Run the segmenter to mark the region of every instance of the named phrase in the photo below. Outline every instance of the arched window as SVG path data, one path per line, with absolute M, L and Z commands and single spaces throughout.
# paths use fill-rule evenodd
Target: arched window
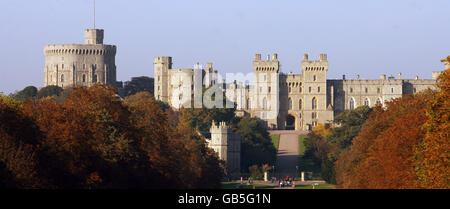
M 349 102 L 349 109 L 352 110 L 355 108 L 355 102 L 353 98 L 351 98 Z
M 93 81 L 93 83 L 97 82 L 97 74 L 94 74 L 93 79 L 92 83 Z
M 264 110 L 267 109 L 267 101 L 265 96 L 263 99 L 263 104 L 262 105 Z
M 316 75 L 313 76 L 313 81 L 316 81 Z
M 299 103 L 299 110 L 303 109 L 302 108 L 302 100 L 300 98 Z
M 86 75 L 84 73 L 82 76 L 82 81 L 83 83 L 86 82 Z
M 312 108 L 313 110 L 317 109 L 317 99 L 314 97 L 312 100 Z
M 292 110 L 292 101 L 290 97 L 288 100 L 288 106 L 289 104 L 288 110 Z
M 318 92 L 320 92 L 320 87 L 318 87 Z
M 364 105 L 369 106 L 370 106 L 370 100 L 367 98 L 365 98 L 364 103 Z
M 61 77 L 61 82 L 64 82 L 64 74 L 62 74 Z
M 381 105 L 382 103 L 381 104 L 381 99 L 379 97 L 376 102 L 377 105 Z

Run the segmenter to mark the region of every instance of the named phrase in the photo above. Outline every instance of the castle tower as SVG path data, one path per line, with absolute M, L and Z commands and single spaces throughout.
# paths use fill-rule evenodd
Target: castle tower
M 51 44 L 44 47 L 45 62 L 44 71 L 44 86 L 52 85 L 56 85 L 64 88 L 68 87 L 87 86 L 91 86 L 96 83 L 109 84 L 116 85 L 116 67 L 115 62 L 116 46 L 103 44 L 104 29 L 87 29 L 85 32 L 85 44 Z
M 304 90 L 303 101 L 304 105 L 303 116 L 306 126 L 314 126 L 320 123 L 325 124 L 331 122 L 326 120 L 332 120 L 333 116 L 327 109 L 328 104 L 327 99 L 327 80 L 328 62 L 326 54 L 319 54 L 319 60 L 308 60 L 308 56 L 309 55 L 305 54 L 301 64 L 301 68 L 303 76 Z
M 261 60 L 261 54 L 256 54 L 253 63 L 253 68 L 255 75 L 254 92 L 251 98 L 251 107 L 246 107 L 253 112 L 252 116 L 256 116 L 266 121 L 268 126 L 278 126 L 279 95 L 279 71 L 280 65 L 277 54 L 273 54 L 271 59 L 270 55 L 267 55 L 267 60 Z
M 104 32 L 104 30 L 102 29 L 86 29 L 84 33 L 85 35 L 85 44 L 103 44 Z
M 156 100 L 160 100 L 167 103 L 169 102 L 169 93 L 168 89 L 169 85 L 169 69 L 172 69 L 172 57 L 164 56 L 166 57 L 155 57 L 154 60 L 154 95 Z
M 217 152 L 220 159 L 226 161 L 227 171 L 228 176 L 232 176 L 236 177 L 240 172 L 240 139 L 239 135 L 232 133 L 231 129 L 227 126 L 225 122 L 220 122 L 217 126 L 215 122 L 216 121 L 212 121 L 212 125 L 210 130 L 211 136 L 211 140 L 209 146 L 216 152 Z

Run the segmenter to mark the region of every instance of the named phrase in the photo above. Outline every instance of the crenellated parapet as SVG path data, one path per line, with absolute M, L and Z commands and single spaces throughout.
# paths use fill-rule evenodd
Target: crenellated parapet
M 301 64 L 302 66 L 302 71 L 328 71 L 328 65 L 327 54 L 320 54 L 319 56 L 319 60 L 309 60 L 308 58 L 308 54 L 304 54 L 303 59 Z
M 116 51 L 117 49 L 115 45 L 93 45 L 73 44 L 53 44 L 49 45 L 44 46 L 44 55 L 46 56 L 73 55 L 109 55 L 114 56 L 116 55 Z
M 267 59 L 266 60 L 262 60 L 261 58 L 261 54 L 255 54 L 255 57 L 253 63 L 253 68 L 255 72 L 274 72 L 278 73 L 279 69 L 279 65 L 278 56 L 276 53 L 272 55 L 272 60 L 270 59 L 270 55 L 267 55 Z

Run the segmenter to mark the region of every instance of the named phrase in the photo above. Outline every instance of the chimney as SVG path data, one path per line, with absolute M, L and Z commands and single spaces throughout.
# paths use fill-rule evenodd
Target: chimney
M 342 74 L 342 79 L 345 80 L 346 79 L 344 74 L 343 76 Z
M 303 56 L 303 60 L 306 61 L 308 61 L 308 54 L 306 52 Z
M 267 55 L 267 61 L 270 61 L 270 55 L 271 54 Z
M 361 79 L 360 78 L 360 75 L 358 73 L 357 75 L 357 80 Z

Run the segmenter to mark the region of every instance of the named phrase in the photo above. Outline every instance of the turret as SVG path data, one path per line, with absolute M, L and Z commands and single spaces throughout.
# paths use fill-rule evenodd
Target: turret
M 104 34 L 104 30 L 102 29 L 86 29 L 85 32 L 85 44 L 103 44 Z

